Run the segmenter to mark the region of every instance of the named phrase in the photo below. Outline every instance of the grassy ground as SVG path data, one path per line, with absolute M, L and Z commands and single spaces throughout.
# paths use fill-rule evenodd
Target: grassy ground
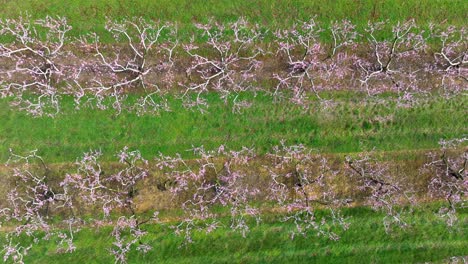
M 284 139 L 287 144 L 302 143 L 323 153 L 347 153 L 373 149 L 393 152 L 385 157 L 392 160 L 404 159 L 411 163 L 411 150 L 438 148 L 438 140 L 460 137 L 468 135 L 466 110 L 467 96 L 448 100 L 436 96 L 414 108 L 397 107 L 394 103 L 369 102 L 357 93 L 337 93 L 328 96 L 335 98 L 338 105 L 333 108 L 324 108 L 318 103 L 313 103 L 308 111 L 287 103 L 274 104 L 269 96 L 243 95 L 253 102 L 253 106 L 236 115 L 214 94 L 207 95 L 210 106 L 206 114 L 184 109 L 178 100 L 169 98 L 172 111 L 153 115 L 138 116 L 127 112 L 117 115 L 112 111 L 85 109 L 74 112 L 71 98 L 64 98 L 63 113 L 55 118 L 34 118 L 11 108 L 7 98 L 0 99 L 0 163 L 7 161 L 9 147 L 20 153 L 34 149 L 49 163 L 73 163 L 83 152 L 99 148 L 104 152 L 104 160 L 115 160 L 114 154 L 125 146 L 140 150 L 148 160 L 159 152 L 166 154 L 181 153 L 183 157 L 190 158 L 192 153 L 185 151 L 194 146 L 204 145 L 209 150 L 224 144 L 233 149 L 251 145 L 261 155 Z M 146 239 L 155 249 L 145 256 L 132 250 L 129 263 L 374 263 L 443 262 L 454 256 L 468 256 L 466 239 L 468 215 L 466 210 L 460 213 L 461 223 L 456 229 L 449 229 L 433 215 L 433 209 L 417 210 L 411 219 L 415 227 L 404 231 L 398 230 L 390 235 L 386 234 L 382 225 L 382 215 L 365 208 L 352 208 L 345 211 L 351 224 L 349 231 L 339 233 L 341 240 L 334 242 L 312 235 L 291 240 L 288 234 L 294 226 L 290 223 L 280 223 L 277 215 L 270 215 L 245 238 L 222 228 L 209 235 L 195 234 L 195 244 L 179 249 L 182 239 L 166 226 L 148 226 L 150 234 Z M 192 35 L 194 22 L 207 22 L 209 17 L 221 22 L 233 21 L 242 16 L 267 28 L 286 27 L 299 20 L 314 18 L 325 27 L 335 20 L 349 19 L 361 30 L 370 21 L 389 20 L 389 27 L 399 21 L 414 18 L 418 24 L 423 26 L 432 21 L 441 26 L 456 25 L 465 27 L 468 2 L 461 0 L 434 0 L 430 1 L 402 0 L 271 1 L 211 0 L 203 1 L 159 0 L 124 1 L 120 0 L 92 1 L 26 0 L 22 1 L 0 0 L 2 7 L 0 18 L 11 18 L 28 13 L 35 19 L 51 15 L 65 16 L 73 27 L 71 37 L 97 32 L 105 43 L 112 41 L 103 28 L 107 17 L 118 19 L 135 16 L 177 23 L 181 41 L 188 41 Z M 76 235 L 77 251 L 73 254 L 60 254 L 56 252 L 56 240 L 34 246 L 30 253 L 25 259 L 25 263 L 111 263 L 115 261 L 108 252 L 112 242 L 108 230 L 85 229 Z M 322 42 L 330 38 L 324 33 Z M 4 242 L 0 235 L 0 248 Z
M 103 34 L 106 17 L 116 19 L 135 16 L 151 19 L 176 22 L 179 28 L 179 34 L 187 40 L 192 34 L 192 22 L 205 22 L 210 17 L 222 22 L 235 20 L 241 16 L 245 17 L 251 21 L 270 27 L 274 26 L 285 27 L 299 20 L 307 20 L 314 16 L 322 25 L 327 25 L 336 20 L 349 19 L 360 28 L 366 25 L 368 21 L 384 20 L 388 19 L 391 25 L 398 21 L 413 18 L 420 24 L 426 24 L 431 21 L 441 25 L 466 25 L 467 2 L 462 0 L 435 0 L 429 1 L 409 0 L 386 0 L 380 1 L 366 0 L 350 1 L 346 0 L 326 1 L 317 0 L 299 1 L 260 0 L 256 1 L 226 0 L 205 0 L 189 1 L 185 0 L 133 1 L 110 0 L 102 1 L 96 1 L 86 0 L 82 1 L 74 0 L 65 2 L 57 0 L 27 0 L 21 1 L 1 0 L 2 10 L 0 18 L 15 17 L 28 12 L 34 18 L 43 18 L 47 15 L 58 15 L 67 17 L 73 28 L 71 35 L 76 36 L 86 34 L 93 31 Z
M 179 248 L 183 238 L 175 236 L 167 226 L 148 226 L 149 235 L 144 240 L 155 248 L 146 255 L 132 251 L 129 258 L 129 263 L 394 263 L 431 262 L 440 263 L 454 256 L 468 256 L 466 236 L 468 215 L 466 211 L 460 214 L 460 224 L 453 229 L 449 229 L 429 210 L 417 210 L 412 217 L 413 227 L 406 230 L 397 229 L 389 235 L 385 233 L 382 223 L 383 215 L 364 208 L 353 208 L 345 210 L 345 215 L 350 216 L 350 230 L 337 232 L 342 238 L 335 242 L 311 234 L 306 237 L 298 236 L 292 241 L 288 234 L 293 228 L 292 224 L 273 221 L 276 216 L 253 228 L 246 238 L 222 228 L 208 235 L 199 233 L 194 236 L 194 244 Z M 73 254 L 60 254 L 56 252 L 55 240 L 36 245 L 25 259 L 25 263 L 113 263 L 113 258 L 108 252 L 112 242 L 108 229 L 86 229 L 75 236 L 77 251 Z
M 159 115 L 138 116 L 127 111 L 115 117 L 115 111 L 103 111 L 86 108 L 78 111 L 72 111 L 72 102 L 65 99 L 63 113 L 55 118 L 44 117 L 35 118 L 10 108 L 6 99 L 0 99 L 0 161 L 5 162 L 8 157 L 8 149 L 12 148 L 18 153 L 35 149 L 49 162 L 72 162 L 84 152 L 94 149 L 102 149 L 105 155 L 104 159 L 116 160 L 112 156 L 125 146 L 141 150 L 143 155 L 149 158 L 160 152 L 167 154 L 181 153 L 185 157 L 189 158 L 191 154 L 187 150 L 194 146 L 204 145 L 206 149 L 213 149 L 225 144 L 232 149 L 239 149 L 243 146 L 255 147 L 259 154 L 269 151 L 283 139 L 289 144 L 301 143 L 326 153 L 357 152 L 374 148 L 385 151 L 407 150 L 437 148 L 439 140 L 460 137 L 468 134 L 466 111 L 466 98 L 447 100 L 437 97 L 412 109 L 397 107 L 395 103 L 383 104 L 367 102 L 355 95 L 343 94 L 335 108 L 324 109 L 317 103 L 312 105 L 308 111 L 288 103 L 273 104 L 271 97 L 260 95 L 255 98 L 245 95 L 254 102 L 252 107 L 244 110 L 241 114 L 234 114 L 215 94 L 209 94 L 208 99 L 210 106 L 206 114 L 184 109 L 178 100 L 170 99 L 171 112 L 163 112 Z

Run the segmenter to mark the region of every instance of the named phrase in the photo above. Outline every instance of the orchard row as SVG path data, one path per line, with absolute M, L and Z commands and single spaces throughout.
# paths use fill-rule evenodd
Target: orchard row
M 338 234 L 352 227 L 340 211 L 347 206 L 366 205 L 384 214 L 383 224 L 387 233 L 393 233 L 397 229 L 410 230 L 415 225 L 413 211 L 428 201 L 437 201 L 440 208 L 435 214 L 450 227 L 456 227 L 460 210 L 466 209 L 468 152 L 459 149 L 466 144 L 466 138 L 440 142 L 441 149 L 429 154 L 426 162 L 420 169 L 420 175 L 429 175 L 423 188 L 419 189 L 400 173 L 391 170 L 388 162 L 380 161 L 372 152 L 346 158 L 339 166 L 324 155 L 315 153 L 301 145 L 288 146 L 284 144 L 275 147 L 265 156 L 257 157 L 254 150 L 245 147 L 238 151 L 228 150 L 223 146 L 209 152 L 202 147 L 192 149 L 198 158 L 191 160 L 183 160 L 180 155 L 168 156 L 161 154 L 150 161 L 144 159 L 138 150 L 132 151 L 126 148 L 116 154 L 119 165 L 109 166 L 100 161 L 101 151 L 86 152 L 75 164 L 76 168 L 57 173 L 34 151 L 24 156 L 11 152 L 7 166 L 11 166 L 10 188 L 5 198 L 1 200 L 0 219 L 7 241 L 2 248 L 3 260 L 21 263 L 30 249 L 48 241 L 57 241 L 57 252 L 72 253 L 77 249 L 74 238 L 81 230 L 88 227 L 101 228 L 110 231 L 109 251 L 115 258 L 115 263 L 125 263 L 129 253 L 135 250 L 145 253 L 151 250 L 153 246 L 145 242 L 149 225 L 168 225 L 176 235 L 183 237 L 184 244 L 195 242 L 194 234 L 200 232 L 209 233 L 222 227 L 246 237 L 253 225 L 259 224 L 264 216 L 274 212 L 277 221 L 291 223 L 294 228 L 290 236 L 323 236 L 335 241 L 340 239 Z M 157 209 L 164 198 L 171 198 L 171 209 L 179 213 L 170 220 L 160 217 Z M 143 203 L 152 210 L 142 208 Z
M 370 96 L 390 91 L 401 106 L 410 107 L 418 102 L 420 98 L 436 93 L 446 96 L 463 95 L 466 91 L 468 58 L 466 28 L 431 25 L 421 28 L 413 20 L 387 25 L 385 21 L 369 23 L 365 30 L 359 31 L 347 20 L 333 23 L 329 26 L 322 26 L 313 20 L 299 22 L 289 29 L 266 29 L 242 19 L 231 23 L 220 24 L 213 21 L 207 24 L 195 24 L 197 30 L 189 43 L 179 42 L 176 25 L 137 18 L 118 21 L 109 20 L 105 27 L 115 40 L 114 44 L 101 43 L 99 35 L 94 33 L 71 39 L 67 34 L 72 28 L 63 17 L 49 17 L 34 21 L 29 17 L 0 20 L 0 35 L 6 42 L 0 45 L 0 96 L 10 97 L 14 106 L 36 116 L 47 115 L 53 116 L 61 112 L 61 98 L 70 97 L 75 100 L 76 107 L 114 108 L 119 114 L 123 109 L 141 114 L 169 110 L 170 106 L 164 98 L 168 92 L 182 99 L 186 107 L 204 109 L 209 103 L 203 95 L 209 92 L 216 92 L 238 112 L 252 103 L 242 99 L 242 93 L 264 92 L 270 94 L 274 101 L 285 100 L 307 107 L 312 99 L 324 101 L 322 91 L 347 90 L 363 92 Z M 138 94 L 139 99 L 130 103 L 125 99 L 129 93 Z M 319 35 L 329 35 L 330 43 L 319 42 Z M 391 30 L 391 37 L 382 38 L 382 31 Z

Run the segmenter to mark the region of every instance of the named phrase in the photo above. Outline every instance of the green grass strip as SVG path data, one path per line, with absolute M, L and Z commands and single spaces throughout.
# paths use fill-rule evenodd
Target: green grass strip
M 2 1 L 2 10 L 0 18 L 13 18 L 27 13 L 31 14 L 33 19 L 39 19 L 49 15 L 54 16 L 58 15 L 67 17 L 73 28 L 71 35 L 75 37 L 92 32 L 105 35 L 104 25 L 107 17 L 114 19 L 119 19 L 127 17 L 142 17 L 153 20 L 169 21 L 177 23 L 182 39 L 188 40 L 193 30 L 193 22 L 207 22 L 210 17 L 220 22 L 236 21 L 239 17 L 244 17 L 253 22 L 269 28 L 276 27 L 287 27 L 300 20 L 308 20 L 314 16 L 319 23 L 325 26 L 336 20 L 349 19 L 361 29 L 370 21 L 389 20 L 391 26 L 398 21 L 414 18 L 419 25 L 433 22 L 441 26 L 448 25 L 465 26 L 468 3 L 463 0 L 386 0 L 382 1 L 364 0 L 355 1 L 341 0 L 332 1 L 314 0 L 301 1 L 267 0 L 248 1 L 236 0 L 163 0 L 153 1 L 149 0 L 133 1 L 108 0 L 104 1 L 82 0 L 61 1 L 57 0 L 34 0 L 12 1 Z M 111 41 L 110 36 L 101 40 Z
M 289 103 L 274 103 L 271 97 L 263 95 L 253 96 L 248 94 L 242 97 L 253 102 L 252 107 L 243 110 L 240 114 L 232 113 L 232 108 L 222 102 L 217 94 L 210 94 L 206 96 L 210 106 L 207 113 L 203 114 L 196 110 L 187 110 L 181 105 L 180 101 L 169 97 L 170 112 L 162 112 L 158 115 L 148 115 L 138 116 L 133 113 L 126 112 L 116 115 L 114 109 L 105 111 L 87 108 L 75 111 L 71 98 L 63 98 L 63 113 L 54 118 L 44 117 L 34 118 L 10 107 L 7 99 L 0 99 L 0 161 L 7 161 L 9 147 L 19 153 L 37 148 L 47 162 L 70 162 L 91 149 L 101 149 L 104 153 L 104 160 L 115 160 L 113 155 L 125 146 L 140 150 L 145 157 L 150 158 L 160 153 L 169 154 L 181 153 L 183 157 L 190 158 L 192 153 L 186 151 L 193 146 L 203 146 L 207 149 L 214 149 L 223 144 L 232 149 L 239 149 L 243 146 L 254 147 L 259 154 L 270 151 L 272 146 L 277 145 L 284 139 L 288 145 L 301 143 L 324 153 L 344 153 L 365 151 L 374 148 L 383 151 L 399 151 L 437 148 L 439 139 L 448 139 L 466 136 L 468 132 L 466 110 L 466 97 L 448 100 L 439 97 L 435 97 L 424 103 L 412 108 L 397 107 L 395 103 L 365 103 L 363 99 L 355 95 L 337 94 L 337 106 L 333 108 L 325 108 L 317 102 L 312 103 L 311 107 L 307 110 Z
M 412 226 L 406 230 L 396 229 L 390 234 L 385 233 L 382 221 L 383 215 L 366 208 L 352 208 L 344 211 L 345 216 L 349 217 L 350 227 L 347 231 L 336 230 L 341 239 L 337 241 L 331 241 L 323 237 L 318 237 L 312 233 L 306 237 L 298 236 L 292 241 L 288 233 L 295 227 L 289 222 L 278 222 L 275 216 L 252 228 L 244 239 L 241 234 L 233 232 L 226 228 L 221 228 L 209 234 L 195 233 L 193 244 L 180 248 L 183 238 L 176 236 L 167 226 L 146 226 L 149 233 L 144 242 L 153 246 L 153 250 L 146 255 L 132 250 L 129 256 L 129 263 L 400 263 L 447 262 L 451 257 L 468 255 L 466 236 L 467 228 L 467 211 L 460 212 L 458 225 L 450 229 L 429 210 L 416 210 L 410 221 Z M 77 249 L 73 254 L 56 253 L 56 241 L 43 241 L 36 245 L 25 259 L 25 263 L 110 263 L 114 261 L 108 250 L 111 246 L 110 228 L 100 229 L 85 229 L 74 236 Z

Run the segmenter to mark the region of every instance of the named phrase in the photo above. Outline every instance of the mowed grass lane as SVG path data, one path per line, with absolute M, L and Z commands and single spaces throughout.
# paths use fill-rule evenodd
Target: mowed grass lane
M 421 263 L 425 262 L 446 263 L 453 257 L 468 256 L 466 235 L 468 215 L 466 210 L 459 213 L 459 224 L 450 229 L 433 213 L 438 209 L 429 207 L 423 210 L 417 209 L 409 220 L 410 226 L 404 230 L 397 228 L 387 235 L 381 222 L 384 215 L 363 207 L 346 209 L 343 214 L 349 218 L 350 228 L 346 231 L 335 230 L 341 238 L 337 241 L 331 241 L 327 238 L 315 236 L 312 232 L 308 237 L 297 236 L 292 240 L 289 233 L 295 228 L 291 222 L 278 222 L 278 215 L 271 215 L 257 226 L 251 221 L 252 229 L 244 239 L 241 234 L 230 231 L 226 228 L 221 228 L 209 234 L 195 233 L 193 237 L 194 243 L 182 246 L 183 238 L 176 236 L 168 226 L 175 223 L 169 223 L 165 226 L 157 225 L 145 226 L 149 233 L 143 240 L 154 248 L 145 255 L 133 249 L 129 255 L 128 263 L 328 263 Z M 115 261 L 109 251 L 113 242 L 110 236 L 112 229 L 109 227 L 100 229 L 85 229 L 75 235 L 74 241 L 77 248 L 75 252 L 70 254 L 58 253 L 55 240 L 43 241 L 35 246 L 24 259 L 25 263 L 111 263 Z M 229 226 L 229 222 L 224 221 L 225 226 Z
M 363 98 L 353 95 L 337 96 L 336 107 L 324 108 L 319 102 L 313 102 L 310 108 L 306 110 L 290 103 L 274 103 L 271 97 L 263 95 L 254 96 L 243 95 L 252 102 L 252 107 L 245 109 L 240 113 L 233 113 L 231 106 L 224 104 L 217 94 L 209 94 L 207 98 L 210 104 L 207 113 L 185 109 L 179 100 L 169 98 L 170 112 L 162 112 L 158 115 L 138 115 L 124 111 L 118 116 L 114 109 L 105 111 L 87 108 L 75 111 L 71 98 L 64 98 L 63 112 L 54 118 L 46 117 L 32 117 L 9 106 L 8 99 L 0 99 L 0 161 L 4 162 L 8 159 L 9 147 L 19 154 L 29 150 L 38 149 L 38 154 L 44 157 L 47 162 L 72 162 L 84 152 L 94 149 L 101 149 L 104 153 L 104 160 L 115 160 L 114 155 L 125 146 L 140 150 L 145 157 L 150 158 L 161 152 L 168 155 L 178 153 L 187 159 L 193 155 L 186 150 L 203 145 L 207 149 L 214 149 L 223 144 L 232 149 L 239 149 L 243 146 L 252 147 L 260 154 L 269 151 L 283 139 L 288 145 L 301 143 L 324 153 L 338 153 L 359 152 L 375 148 L 382 151 L 399 151 L 437 148 L 439 140 L 466 136 L 468 132 L 466 110 L 466 97 L 447 100 L 437 96 L 413 108 L 399 107 L 394 103 L 365 102 Z
M 440 26 L 454 25 L 459 26 L 466 26 L 466 15 L 468 8 L 466 1 L 462 0 L 435 0 L 431 1 L 409 0 L 389 0 L 379 1 L 367 0 L 353 1 L 341 0 L 333 1 L 311 0 L 306 1 L 262 0 L 253 1 L 231 0 L 161 0 L 157 1 L 143 0 L 130 2 L 117 0 L 96 1 L 88 0 L 73 0 L 65 2 L 58 0 L 31 0 L 15 1 L 7 0 L 2 2 L 2 10 L 0 18 L 14 18 L 28 13 L 35 19 L 41 19 L 49 15 L 54 16 L 65 16 L 73 27 L 70 36 L 76 37 L 96 31 L 101 37 L 101 41 L 108 42 L 112 41 L 111 35 L 105 33 L 105 22 L 107 18 L 118 19 L 133 17 L 142 17 L 147 19 L 174 22 L 179 29 L 178 33 L 183 41 L 189 41 L 194 29 L 193 22 L 207 22 L 210 17 L 219 22 L 229 22 L 244 17 L 253 22 L 269 28 L 276 27 L 284 28 L 290 26 L 294 23 L 315 18 L 317 22 L 326 27 L 334 21 L 345 19 L 349 19 L 361 30 L 367 25 L 368 21 L 376 21 L 389 20 L 388 27 L 383 37 L 391 34 L 391 26 L 402 20 L 415 19 L 418 25 L 426 26 L 430 21 Z M 322 40 L 331 40 L 329 34 L 323 34 Z

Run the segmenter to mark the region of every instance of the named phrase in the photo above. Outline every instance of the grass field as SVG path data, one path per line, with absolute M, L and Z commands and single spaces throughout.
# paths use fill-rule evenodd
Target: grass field
M 294 227 L 290 222 L 282 223 L 274 220 L 277 216 L 272 215 L 260 225 L 252 228 L 245 238 L 224 228 L 207 235 L 202 233 L 194 233 L 194 243 L 180 248 L 183 239 L 175 235 L 167 226 L 153 225 L 148 227 L 149 233 L 144 241 L 153 245 L 153 250 L 145 255 L 132 250 L 128 259 L 129 263 L 402 263 L 423 262 L 446 263 L 454 256 L 466 256 L 466 238 L 468 215 L 466 211 L 460 213 L 460 225 L 449 230 L 440 220 L 434 217 L 430 207 L 416 210 L 412 218 L 414 225 L 406 230 L 397 230 L 390 234 L 386 234 L 382 224 L 382 214 L 361 207 L 344 210 L 344 215 L 349 216 L 350 228 L 346 231 L 336 231 L 342 237 L 337 242 L 311 234 L 306 237 L 298 236 L 292 241 L 288 234 Z M 36 245 L 25 259 L 25 263 L 113 263 L 113 257 L 107 253 L 113 243 L 107 227 L 100 230 L 86 229 L 77 234 L 75 240 L 78 250 L 72 254 L 57 253 L 56 240 Z
M 468 211 L 466 207 L 457 209 L 458 224 L 449 228 L 437 215 L 441 201 L 435 201 L 428 191 L 428 184 L 435 170 L 419 170 L 431 159 L 425 154 L 440 148 L 439 140 L 468 137 L 467 96 L 462 91 L 455 97 L 445 98 L 429 87 L 423 87 L 435 94 L 422 94 L 418 105 L 410 107 L 398 106 L 395 94 L 385 93 L 371 97 L 351 87 L 347 90 L 320 93 L 321 98 L 334 100 L 327 106 L 313 98 L 308 109 L 286 101 L 277 101 L 264 93 L 242 93 L 238 99 L 250 101 L 253 105 L 234 114 L 232 102 L 225 104 L 218 94 L 211 92 L 202 95 L 209 105 L 205 113 L 184 107 L 176 92 L 165 95 L 171 111 L 138 115 L 133 111 L 100 110 L 86 107 L 76 110 L 73 97 L 61 96 L 61 112 L 55 117 L 33 117 L 11 105 L 13 97 L 0 98 L 0 165 L 9 160 L 9 149 L 21 155 L 36 149 L 48 167 L 37 172 L 55 193 L 66 174 L 75 173 L 87 176 L 82 168 L 77 170 L 75 161 L 90 150 L 102 149 L 102 171 L 93 176 L 107 177 L 126 164 L 116 164 L 116 154 L 126 146 L 131 150 L 140 150 L 143 157 L 150 161 L 147 178 L 123 193 L 134 200 L 138 215 L 150 215 L 153 210 L 160 210 L 162 223 L 142 225 L 148 234 L 142 241 L 154 248 L 145 255 L 132 248 L 128 256 L 128 263 L 438 263 L 449 263 L 452 257 L 468 258 Z M 333 183 L 340 195 L 352 194 L 348 207 L 342 209 L 350 224 L 349 231 L 335 230 L 341 238 L 337 242 L 313 234 L 289 238 L 295 223 L 280 221 L 284 209 L 263 197 L 258 200 L 262 221 L 259 225 L 249 218 L 251 230 L 245 238 L 229 229 L 230 207 L 215 205 L 209 209 L 222 211 L 223 226 L 209 234 L 194 232 L 194 243 L 181 248 L 184 238 L 177 236 L 171 227 L 189 214 L 178 207 L 176 199 L 171 201 L 170 186 L 179 184 L 178 180 L 163 182 L 161 189 L 157 181 L 169 175 L 155 164 L 154 157 L 161 153 L 171 155 L 178 153 L 186 160 L 196 157 L 190 149 L 201 146 L 210 151 L 223 145 L 232 150 L 238 150 L 245 146 L 253 148 L 258 156 L 241 169 L 248 170 L 249 180 L 264 189 L 272 171 L 265 169 L 265 155 L 284 140 L 286 145 L 302 144 L 330 159 L 330 170 L 341 170 Z M 195 29 L 193 22 L 208 22 L 211 17 L 218 22 L 231 22 L 243 17 L 268 29 L 285 28 L 296 22 L 314 18 L 325 29 L 335 20 L 349 19 L 361 34 L 368 22 L 387 20 L 386 29 L 376 37 L 391 37 L 391 29 L 397 22 L 412 19 L 424 29 L 431 21 L 442 27 L 454 26 L 467 27 L 468 1 L 460 0 L 283 0 L 242 1 L 238 0 L 139 0 L 126 1 L 120 0 L 93 1 L 25 0 L 21 1 L 1 0 L 0 19 L 29 15 L 34 19 L 41 19 L 49 15 L 67 17 L 72 29 L 69 40 L 95 31 L 106 44 L 115 41 L 105 29 L 106 18 L 119 19 L 134 17 L 173 22 L 177 25 L 180 43 L 188 42 Z M 342 168 L 352 164 L 343 162 L 346 155 L 355 156 L 374 149 L 378 165 L 389 165 L 388 173 L 404 183 L 417 197 L 418 204 L 406 218 L 411 226 L 405 230 L 397 229 L 387 235 L 382 221 L 386 214 L 363 207 L 365 196 L 372 191 L 357 189 L 358 181 Z M 111 226 L 96 228 L 94 220 L 101 219 L 100 203 L 87 205 L 76 196 L 70 209 L 90 222 L 73 238 L 77 248 L 73 254 L 60 253 L 57 246 L 60 238 L 53 233 L 52 239 L 41 239 L 34 244 L 26 226 L 18 241 L 33 246 L 24 259 L 24 263 L 114 263 L 116 259 L 109 253 L 114 238 Z M 5 236 L 17 223 L 8 218 L 7 192 L 27 192 L 34 189 L 13 178 L 12 168 L 16 165 L 0 166 L 0 259 L 4 256 L 7 243 Z M 290 200 L 296 199 L 300 185 L 308 201 L 308 195 L 301 181 L 293 184 L 287 178 L 293 179 L 314 162 L 290 165 L 291 173 L 286 174 Z M 50 219 L 48 201 L 45 221 L 55 228 L 63 228 L 66 212 L 52 209 Z M 210 162 L 223 169 L 214 175 L 216 182 L 211 188 L 218 193 L 227 161 L 222 158 Z M 314 216 L 321 217 L 329 204 L 313 204 Z M 133 105 L 140 95 L 128 92 L 127 106 Z M 40 205 L 48 197 L 57 198 L 39 188 Z M 330 32 L 322 32 L 320 42 L 331 41 Z M 258 77 L 260 84 L 268 90 L 273 84 Z M 465 62 L 460 62 L 458 75 L 466 74 Z M 466 153 L 467 146 L 465 141 L 455 152 Z M 123 207 L 111 213 L 123 215 L 127 208 Z M 457 171 L 466 175 L 466 161 Z M 0 35 L 0 44 L 12 40 Z M 43 233 L 42 225 L 34 234 L 40 237 Z M 434 50 L 424 50 L 432 60 Z M 33 218 L 28 217 L 18 220 L 28 223 Z M 269 48 L 268 37 L 262 45 Z M 111 188 L 113 198 L 118 188 Z M 375 180 L 382 190 L 384 183 Z M 69 186 L 71 195 L 78 194 Z M 39 218 L 43 218 L 43 212 L 38 210 Z M 315 196 L 315 189 L 307 191 Z M 357 41 L 366 41 L 364 36 Z M 33 170 L 38 168 L 23 166 Z
M 272 98 L 264 95 L 257 96 L 245 95 L 248 99 L 254 101 L 252 107 L 244 110 L 240 114 L 232 113 L 231 108 L 223 103 L 216 94 L 209 94 L 207 98 L 210 103 L 207 114 L 184 109 L 179 100 L 173 99 L 168 100 L 172 111 L 154 115 L 138 116 L 134 113 L 124 112 L 117 116 L 113 110 L 104 111 L 85 108 L 75 112 L 71 100 L 65 100 L 63 113 L 54 118 L 44 117 L 36 118 L 10 108 L 6 99 L 0 100 L 0 160 L 6 162 L 9 147 L 19 153 L 34 149 L 49 162 L 72 162 L 84 152 L 98 148 L 102 149 L 106 159 L 114 160 L 113 155 L 126 146 L 132 149 L 139 149 L 145 157 L 151 157 L 160 152 L 168 155 L 179 153 L 190 159 L 190 152 L 186 151 L 193 146 L 203 146 L 207 149 L 214 149 L 223 144 L 232 149 L 239 149 L 243 146 L 252 146 L 260 154 L 270 151 L 272 146 L 279 144 L 280 140 L 285 140 L 287 144 L 296 144 L 300 143 L 324 153 L 341 153 L 365 151 L 374 148 L 384 151 L 394 151 L 437 148 L 439 139 L 448 139 L 468 134 L 466 111 L 466 98 L 447 100 L 439 97 L 435 97 L 414 108 L 397 107 L 395 103 L 376 103 L 352 94 L 337 95 L 337 106 L 324 110 L 317 101 L 307 110 L 289 103 L 273 103 Z
M 133 16 L 156 20 L 176 22 L 179 29 L 179 34 L 183 40 L 188 40 L 193 31 L 193 22 L 207 22 L 210 17 L 221 22 L 234 21 L 242 16 L 253 22 L 269 28 L 289 26 L 296 21 L 305 20 L 315 17 L 318 22 L 325 26 L 336 20 L 349 19 L 361 30 L 370 21 L 389 20 L 389 25 L 393 25 L 398 21 L 414 18 L 419 25 L 426 25 L 430 21 L 442 26 L 449 25 L 465 25 L 468 8 L 467 2 L 462 0 L 433 0 L 429 1 L 403 0 L 385 0 L 381 1 L 363 0 L 349 1 L 345 0 L 327 1 L 316 0 L 302 1 L 272 1 L 268 0 L 252 1 L 230 0 L 189 1 L 185 0 L 133 1 L 110 0 L 106 1 L 76 0 L 64 2 L 57 0 L 46 1 L 38 0 L 11 1 L 5 0 L 0 2 L 2 6 L 1 18 L 11 18 L 28 13 L 35 19 L 43 18 L 47 15 L 58 15 L 67 17 L 73 28 L 70 35 L 74 37 L 92 32 L 105 36 L 104 25 L 107 17 L 114 19 L 119 19 Z M 105 41 L 112 41 L 109 37 L 101 39 Z M 322 36 L 326 41 L 329 36 Z

